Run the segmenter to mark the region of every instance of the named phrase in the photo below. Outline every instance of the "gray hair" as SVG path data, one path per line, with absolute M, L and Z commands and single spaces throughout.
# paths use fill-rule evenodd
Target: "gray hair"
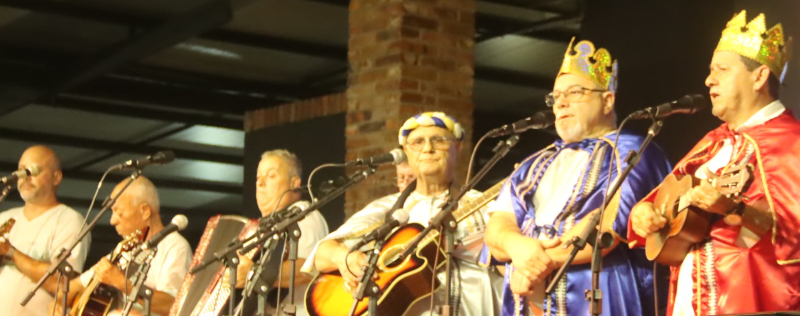
M 264 152 L 261 157 L 262 160 L 271 157 L 278 157 L 282 159 L 289 169 L 290 175 L 296 176 L 302 180 L 302 164 L 295 154 L 284 149 L 277 149 Z
M 147 204 L 154 213 L 160 213 L 160 201 L 157 190 L 152 182 L 148 179 L 144 177 L 139 177 L 125 190 L 125 194 L 129 194 L 132 199 L 133 206 L 137 206 L 143 203 Z

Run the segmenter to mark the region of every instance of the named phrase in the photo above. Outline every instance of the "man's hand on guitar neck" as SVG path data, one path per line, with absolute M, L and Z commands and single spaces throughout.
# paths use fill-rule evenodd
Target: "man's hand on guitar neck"
M 96 277 L 103 283 L 112 286 L 117 289 L 124 292 L 126 288 L 130 290 L 131 288 L 122 272 L 117 266 L 113 264 L 105 257 L 104 257 L 92 268 L 94 272 Z
M 639 202 L 632 208 L 630 216 L 631 218 L 632 228 L 637 235 L 644 237 L 646 237 L 656 232 L 665 226 L 668 220 L 663 216 L 657 213 L 652 202 Z
M 735 202 L 719 192 L 709 181 L 701 181 L 701 183 L 690 190 L 687 194 L 691 205 L 698 207 L 708 212 L 723 215 L 725 215 L 735 208 L 737 202 Z

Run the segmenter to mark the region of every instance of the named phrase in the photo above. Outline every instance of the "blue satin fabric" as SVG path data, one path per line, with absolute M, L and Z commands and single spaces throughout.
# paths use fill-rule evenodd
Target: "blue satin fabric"
M 576 184 L 574 190 L 580 190 L 579 199 L 576 204 L 575 223 L 579 222 L 582 218 L 602 205 L 609 177 L 609 164 L 611 164 L 611 179 L 616 178 L 618 167 L 620 171 L 626 167 L 625 158 L 632 149 L 637 151 L 644 137 L 622 131 L 615 151 L 623 165 L 617 167 L 617 160 L 610 144 L 614 140 L 615 134 L 596 139 L 589 139 L 579 143 L 564 144 L 559 140 L 549 152 L 555 151 L 552 157 L 538 161 L 539 166 L 534 166 L 537 157 L 549 151 L 538 152 L 524 161 L 512 175 L 500 194 L 510 194 L 519 227 L 525 224 L 535 223 L 532 197 L 539 179 L 525 180 L 529 173 L 530 168 L 546 167 L 564 147 L 577 148 L 591 152 L 595 149 L 595 144 L 600 141 L 602 146 L 610 146 L 606 152 L 596 186 L 589 194 L 584 194 L 585 183 Z M 615 249 L 604 257 L 600 283 L 603 294 L 603 315 L 623 316 L 628 315 L 654 315 L 653 286 L 653 264 L 646 259 L 643 249 L 629 249 L 625 243 L 620 243 Z M 640 162 L 632 171 L 621 187 L 620 207 L 613 228 L 619 236 L 626 236 L 628 219 L 632 206 L 649 193 L 671 170 L 670 164 L 661 149 L 652 143 L 645 151 Z M 567 272 L 566 314 L 578 316 L 590 315 L 590 307 L 585 298 L 585 290 L 591 289 L 591 275 L 590 264 L 572 265 Z M 508 316 L 516 315 L 514 298 L 508 286 L 509 273 L 507 272 L 504 285 L 502 315 Z M 555 231 L 559 236 L 565 232 L 563 224 L 556 226 L 550 225 L 538 226 L 527 230 L 526 235 L 538 239 L 540 234 L 550 235 Z M 659 294 L 667 293 L 667 272 L 659 274 Z M 485 264 L 491 262 L 488 248 L 484 247 L 480 260 Z M 558 315 L 555 293 L 552 294 L 551 315 Z M 514 192 L 529 192 L 518 197 Z M 524 309 L 527 304 L 523 302 L 520 306 Z M 586 171 L 592 167 L 587 165 Z M 523 310 L 520 315 L 527 313 Z

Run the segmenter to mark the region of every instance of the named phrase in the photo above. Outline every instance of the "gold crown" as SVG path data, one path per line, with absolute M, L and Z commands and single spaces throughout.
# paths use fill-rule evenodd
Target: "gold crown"
M 573 45 L 575 38 L 573 37 L 565 54 L 564 59 L 559 74 L 569 73 L 587 77 L 604 89 L 614 92 L 617 86 L 617 60 L 612 61 L 611 55 L 605 48 L 595 49 L 594 44 L 587 40 L 583 40 Z
M 760 14 L 747 24 L 746 17 L 746 11 L 743 10 L 737 14 L 727 23 L 726 27 L 722 32 L 721 38 L 715 51 L 729 51 L 751 59 L 763 65 L 767 66 L 774 75 L 782 81 L 785 74 L 786 66 L 790 58 L 790 45 L 785 44 L 782 26 L 780 22 L 768 30 L 766 28 L 765 18 L 764 14 Z M 788 42 L 791 44 L 791 37 Z

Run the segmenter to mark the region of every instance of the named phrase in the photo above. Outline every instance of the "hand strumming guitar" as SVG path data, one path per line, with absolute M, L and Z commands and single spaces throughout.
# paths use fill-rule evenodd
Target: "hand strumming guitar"
M 658 231 L 666 225 L 667 219 L 663 216 L 657 213 L 652 202 L 640 202 L 633 207 L 630 215 L 632 224 L 632 228 L 637 235 L 644 237 L 646 237 Z
M 719 192 L 711 182 L 707 181 L 701 181 L 701 183 L 693 188 L 687 193 L 691 204 L 708 212 L 723 215 L 727 214 L 736 206 L 736 202 L 727 197 Z

